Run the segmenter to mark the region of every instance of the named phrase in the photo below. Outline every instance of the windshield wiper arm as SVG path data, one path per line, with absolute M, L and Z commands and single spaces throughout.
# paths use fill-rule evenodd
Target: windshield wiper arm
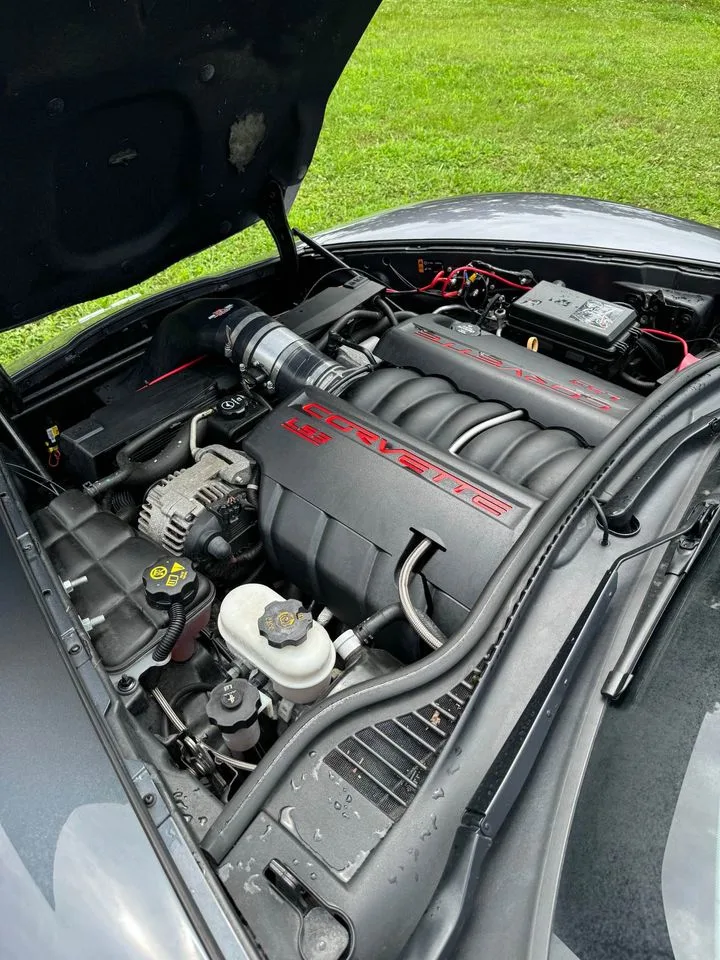
M 650 607 L 640 614 L 633 625 L 631 635 L 615 665 L 609 673 L 602 688 L 602 694 L 613 702 L 619 700 L 627 690 L 634 677 L 637 665 L 659 622 L 684 578 L 696 561 L 715 531 L 720 521 L 720 511 L 716 502 L 704 501 L 701 512 L 692 528 L 684 534 L 670 552 L 664 575 L 663 582 Z
M 697 538 L 704 543 L 720 519 L 720 502 L 706 500 L 693 508 L 687 521 L 682 527 L 638 546 L 617 558 L 605 573 L 467 807 L 457 830 L 447 863 L 433 897 L 401 955 L 402 960 L 449 960 L 472 907 L 474 895 L 480 883 L 484 861 L 533 768 L 555 718 L 568 693 L 583 656 L 602 624 L 611 601 L 617 590 L 619 569 L 626 562 L 663 545 L 682 538 Z

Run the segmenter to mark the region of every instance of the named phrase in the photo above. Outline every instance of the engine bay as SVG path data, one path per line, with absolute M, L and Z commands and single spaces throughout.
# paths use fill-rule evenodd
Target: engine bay
M 339 267 L 316 262 L 301 297 L 285 302 L 274 285 L 196 298 L 158 314 L 120 365 L 74 381 L 71 403 L 51 391 L 13 421 L 30 448 L 26 463 L 16 451 L 7 460 L 41 543 L 140 742 L 165 776 L 178 806 L 198 841 L 262 763 L 266 754 L 314 706 L 355 686 L 371 684 L 429 656 L 461 629 L 476 599 L 536 515 L 588 456 L 658 385 L 717 348 L 718 306 L 713 294 L 609 277 L 602 286 L 614 300 L 566 285 L 561 266 L 552 272 L 473 260 L 458 265 L 417 257 L 414 280 L 406 279 L 409 259 Z M 394 821 L 400 817 L 474 691 L 472 675 L 439 699 L 339 746 L 324 759 L 334 776 Z M 597 503 L 597 522 L 587 536 L 630 536 L 635 530 L 610 523 Z M 373 765 L 390 757 L 398 771 L 390 787 Z

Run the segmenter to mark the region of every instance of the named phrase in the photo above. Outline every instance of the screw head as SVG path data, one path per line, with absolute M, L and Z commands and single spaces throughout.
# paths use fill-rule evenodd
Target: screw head
M 151 807 L 155 802 L 155 795 L 152 793 L 148 793 L 143 796 L 143 802 L 147 807 Z
M 48 116 L 53 117 L 59 116 L 64 112 L 65 106 L 64 99 L 57 97 L 50 100 L 47 105 L 47 112 Z
M 74 655 L 80 652 L 81 648 L 80 644 L 75 643 L 68 650 L 68 654 Z
M 120 693 L 130 693 L 135 687 L 137 681 L 131 675 L 123 674 L 117 684 L 117 688 Z

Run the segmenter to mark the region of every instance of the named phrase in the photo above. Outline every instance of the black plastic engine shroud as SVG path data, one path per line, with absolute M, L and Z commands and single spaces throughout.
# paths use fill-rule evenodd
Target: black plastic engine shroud
M 342 622 L 355 624 L 374 611 L 397 600 L 396 580 L 399 566 L 418 534 L 427 535 L 440 545 L 423 568 L 430 610 L 440 627 L 447 631 L 456 628 L 497 566 L 543 501 L 540 497 L 417 438 L 325 392 L 311 389 L 269 413 L 244 443 L 245 450 L 261 465 L 260 526 L 270 561 L 294 583 L 325 603 Z M 416 583 L 418 604 L 426 603 Z

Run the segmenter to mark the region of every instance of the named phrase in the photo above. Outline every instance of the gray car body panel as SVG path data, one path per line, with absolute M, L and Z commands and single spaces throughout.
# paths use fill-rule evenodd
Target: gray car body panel
M 2 613 L 3 634 L 0 649 L 0 741 L 3 745 L 3 769 L 0 796 L 0 917 L 3 958 L 15 960 L 82 958 L 152 958 L 156 960 L 200 960 L 208 955 L 158 858 L 100 739 L 61 653 L 48 618 L 32 585 L 22 556 L 37 552 L 28 535 L 18 537 L 8 526 L 7 500 L 2 500 L 0 530 L 0 566 L 3 570 Z
M 428 241 L 447 242 L 477 241 L 521 246 L 536 245 L 546 248 L 583 248 L 713 264 L 720 264 L 720 230 L 691 221 L 627 205 L 589 198 L 549 194 L 507 193 L 473 195 L 430 201 L 385 212 L 321 233 L 317 239 L 329 246 L 344 247 L 351 244 L 411 243 Z

